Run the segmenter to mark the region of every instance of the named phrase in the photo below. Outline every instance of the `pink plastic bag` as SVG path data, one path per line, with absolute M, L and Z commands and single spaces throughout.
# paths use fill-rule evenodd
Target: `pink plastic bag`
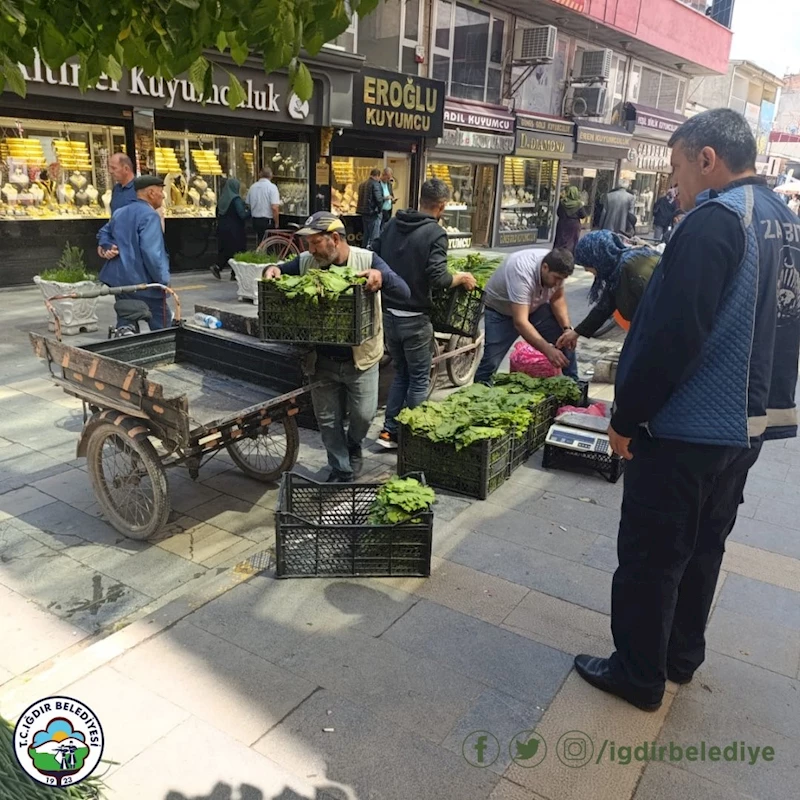
M 510 357 L 510 371 L 523 373 L 535 378 L 546 378 L 561 375 L 561 369 L 553 366 L 544 354 L 535 349 L 525 342 L 517 342 Z
M 606 405 L 602 403 L 595 403 L 587 407 L 564 406 L 558 409 L 557 415 L 570 412 L 577 413 L 599 417 L 607 417 Z

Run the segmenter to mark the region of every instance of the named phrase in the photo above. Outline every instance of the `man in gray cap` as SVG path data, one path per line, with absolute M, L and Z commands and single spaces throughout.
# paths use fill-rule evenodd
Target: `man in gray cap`
M 363 467 L 362 443 L 377 412 L 379 380 L 379 365 L 384 349 L 381 310 L 378 304 L 374 336 L 357 347 L 330 345 L 317 346 L 307 367 L 319 384 L 312 391 L 312 401 L 331 470 L 328 482 L 349 482 L 359 475 Z M 312 214 L 297 234 L 307 237 L 308 251 L 286 263 L 268 268 L 265 278 L 274 279 L 282 274 L 303 275 L 311 268 L 327 269 L 334 265 L 352 267 L 367 279 L 366 290 L 372 292 L 383 291 L 396 302 L 409 302 L 410 288 L 376 253 L 348 245 L 344 224 L 337 216 L 326 210 Z
M 133 181 L 137 196 L 135 201 L 117 210 L 97 234 L 99 249 L 108 260 L 101 270 L 99 277 L 101 282 L 114 287 L 150 283 L 169 284 L 170 278 L 169 265 L 160 218 L 157 210 L 164 202 L 164 182 L 157 176 L 148 175 L 138 177 Z M 158 289 L 147 289 L 130 294 L 120 295 L 118 299 L 135 299 L 144 301 L 150 309 L 152 316 L 149 325 L 152 331 L 171 325 L 172 315 L 167 305 L 163 291 Z

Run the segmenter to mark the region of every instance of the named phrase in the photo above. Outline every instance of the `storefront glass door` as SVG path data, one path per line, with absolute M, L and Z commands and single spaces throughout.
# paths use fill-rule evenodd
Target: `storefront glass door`
M 385 167 L 389 168 L 393 171 L 394 179 L 393 191 L 397 201 L 394 205 L 393 210 L 393 215 L 397 210 L 409 208 L 409 204 L 411 171 L 411 158 L 409 154 L 387 152 L 385 155 Z
M 478 164 L 476 168 L 475 195 L 475 209 L 472 227 L 473 235 L 473 246 L 488 246 L 491 241 L 491 233 L 497 178 L 497 166 L 488 164 Z

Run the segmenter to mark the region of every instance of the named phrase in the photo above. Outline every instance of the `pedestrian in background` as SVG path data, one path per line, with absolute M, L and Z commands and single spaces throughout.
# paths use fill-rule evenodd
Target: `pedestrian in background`
M 121 208 L 133 202 L 138 198 L 134 185 L 135 174 L 133 162 L 129 156 L 123 153 L 114 153 L 109 159 L 109 171 L 114 182 L 111 199 L 110 208 L 112 214 Z
M 240 194 L 241 185 L 239 180 L 235 178 L 229 178 L 225 183 L 217 205 L 217 229 L 218 257 L 217 264 L 211 266 L 211 271 L 217 279 L 221 279 L 221 270 L 229 267 L 229 260 L 236 254 L 247 250 L 247 236 L 245 223 L 250 217 L 250 213 Z M 235 271 L 231 268 L 230 280 L 235 280 Z
M 391 356 L 395 375 L 388 396 L 384 425 L 377 443 L 391 450 L 397 447 L 397 415 L 403 407 L 415 408 L 427 399 L 431 372 L 433 328 L 431 322 L 432 288 L 444 290 L 461 286 L 468 290 L 475 289 L 475 278 L 469 273 L 450 274 L 447 267 L 448 238 L 446 232 L 439 222 L 450 195 L 447 185 L 441 179 L 431 179 L 422 184 L 419 210 L 400 210 L 373 243 L 373 249 L 409 286 L 411 294 L 407 300 L 387 295 L 384 300 L 383 326 L 386 346 Z
M 617 551 L 619 564 L 612 581 L 611 626 L 616 650 L 607 659 L 578 654 L 574 665 L 584 680 L 645 710 L 656 710 L 662 703 L 666 680 L 687 684 L 705 658 L 705 631 L 728 535 L 735 523 L 749 471 L 758 458 L 763 441 L 797 436 L 796 388 L 800 353 L 800 298 L 796 290 L 800 278 L 794 246 L 776 232 L 798 229 L 798 220 L 756 172 L 757 145 L 748 121 L 730 108 L 701 113 L 684 123 L 671 138 L 673 173 L 686 216 L 674 233 L 640 303 L 619 360 L 614 412 L 608 432 L 613 451 L 627 460 Z
M 265 167 L 259 173 L 260 177 L 249 189 L 246 198 L 246 203 L 249 207 L 256 238 L 257 244 L 262 241 L 267 231 L 277 229 L 279 225 L 281 199 L 278 188 L 272 181 L 273 173 L 269 167 Z
M 384 195 L 380 180 L 381 170 L 377 168 L 373 168 L 370 173 L 370 177 L 359 186 L 357 212 L 362 218 L 363 231 L 362 246 L 366 249 L 371 249 L 373 240 L 380 234 L 381 221 L 384 202 Z
M 588 211 L 584 206 L 579 190 L 576 186 L 570 184 L 562 194 L 557 210 L 558 221 L 556 228 L 554 247 L 566 249 L 573 253 L 580 237 L 582 230 L 582 220 L 588 216 Z
M 393 172 L 391 168 L 386 167 L 381 177 L 381 186 L 383 195 L 383 199 L 381 223 L 381 231 L 391 218 L 394 204 L 397 200 L 394 196 L 393 187 L 394 180 L 393 176 Z
M 797 195 L 793 195 L 789 201 L 788 204 L 789 209 L 796 215 L 800 214 L 800 197 Z
M 656 202 L 654 209 L 654 223 L 653 238 L 659 243 L 668 241 L 669 236 L 672 230 L 674 218 L 678 212 L 679 208 L 676 189 L 673 187 Z
M 634 213 L 635 199 L 633 195 L 629 190 L 631 182 L 627 179 L 621 179 L 616 187 L 608 193 L 605 197 L 599 223 L 599 228 L 631 236 L 635 234 L 635 228 L 636 218 Z

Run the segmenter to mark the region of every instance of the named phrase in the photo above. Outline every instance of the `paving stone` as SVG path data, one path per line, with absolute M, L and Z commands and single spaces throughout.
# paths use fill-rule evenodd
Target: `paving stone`
M 156 543 L 161 548 L 185 559 L 200 564 L 210 559 L 234 545 L 244 542 L 249 546 L 253 543 L 207 523 L 200 522 L 190 517 L 179 517 L 174 524 L 184 529 L 158 538 Z
M 234 534 L 251 540 L 255 542 L 266 541 L 274 536 L 274 509 L 269 509 L 263 506 L 244 501 L 226 494 L 221 494 L 215 499 L 193 508 L 191 516 Z
M 501 779 L 494 791 L 490 796 L 488 800 L 549 800 L 542 796 L 527 790 L 514 783 L 505 779 Z
M 33 511 L 20 515 L 21 519 L 41 531 L 42 543 L 56 547 L 51 542 L 63 541 L 65 545 L 74 543 L 75 537 L 94 543 L 115 545 L 127 539 L 102 519 L 93 517 L 60 501 L 56 501 Z
M 760 457 L 749 473 L 750 476 L 758 476 L 767 479 L 780 482 L 786 481 L 791 465 L 778 462 L 762 457 Z
M 798 513 L 798 505 L 787 503 L 771 498 L 769 501 L 760 503 L 754 514 L 755 520 L 761 521 L 791 529 L 796 532 L 800 530 L 800 513 Z
M 4 484 L 8 484 L 8 488 L 15 488 L 35 481 L 48 475 L 64 471 L 65 467 L 62 463 L 33 448 L 15 442 L 10 445 L 0 449 L 0 489 L 7 491 Z
M 586 798 L 593 800 L 625 800 L 631 796 L 637 784 L 643 766 L 634 762 L 626 766 L 610 762 L 607 756 L 596 763 L 604 741 L 634 745 L 655 740 L 669 711 L 674 695 L 666 694 L 661 708 L 657 712 L 645 713 L 613 696 L 599 691 L 584 681 L 573 670 L 535 728 L 536 732 L 546 742 L 547 752 L 545 759 L 533 769 L 513 763 L 505 773 L 505 778 L 551 800 Z M 558 756 L 564 753 L 566 739 L 584 740 L 584 753 L 595 761 L 582 767 L 567 766 Z
M 736 542 L 791 557 L 800 560 L 800 537 L 795 530 L 783 526 L 773 525 L 762 521 L 739 517 L 729 538 Z
M 409 653 L 383 639 L 376 639 L 351 631 L 340 631 L 332 635 L 323 631 L 298 643 L 277 664 L 283 668 L 354 702 L 416 734 L 439 743 L 485 688 L 483 684 L 447 668 L 438 662 Z
M 198 481 L 194 481 L 176 471 L 168 470 L 167 475 L 169 490 L 169 500 L 172 509 L 177 512 L 188 512 L 192 509 L 219 496 L 219 492 L 212 488 Z
M 608 616 L 537 591 L 531 591 L 504 620 L 503 627 L 559 650 L 575 655 L 582 653 L 607 655 L 614 650 L 610 629 L 610 620 Z
M 0 519 L 17 516 L 46 505 L 54 501 L 54 499 L 32 487 L 23 487 L 0 495 Z
M 427 601 L 423 600 L 395 623 L 382 637 L 408 651 L 440 662 L 468 676 L 521 700 L 545 707 L 558 689 L 571 667 L 572 659 L 564 653 L 515 634 Z
M 140 645 L 113 662 L 112 666 L 141 685 L 211 724 L 245 744 L 251 744 L 280 720 L 314 690 L 314 685 L 271 664 L 260 658 L 185 621 L 181 621 L 160 635 Z
M 535 516 L 499 506 L 493 502 L 476 503 L 458 519 L 459 525 L 475 531 L 575 561 L 582 561 L 589 551 L 590 546 L 598 534 L 567 526 Z
M 659 745 L 674 742 L 685 747 L 705 741 L 707 750 L 712 745 L 722 749 L 742 740 L 747 747 L 773 747 L 775 755 L 773 761 L 754 764 L 721 760 L 716 762 L 710 760 L 690 762 L 684 758 L 680 763 L 680 770 L 702 778 L 721 787 L 724 799 L 737 798 L 742 795 L 760 800 L 785 800 L 794 792 L 788 788 L 797 785 L 797 775 L 800 768 L 800 747 L 796 738 L 789 738 L 762 724 L 749 713 L 733 714 L 729 706 L 718 706 L 715 697 L 702 689 L 689 692 L 681 689 L 673 704 L 674 713 L 670 714 L 658 738 Z M 670 797 L 681 796 L 677 784 Z M 742 683 L 737 692 L 740 697 L 751 692 L 741 692 Z M 707 696 L 699 701 L 698 692 Z M 715 800 L 718 795 L 710 794 Z
M 205 566 L 209 568 L 230 568 L 235 566 L 254 554 L 260 551 L 263 547 L 263 543 L 254 543 L 246 539 L 236 537 L 238 541 L 215 555 L 201 562 Z
M 467 499 L 463 497 L 454 495 L 441 490 L 436 490 L 436 502 L 434 503 L 433 510 L 436 517 L 444 521 L 451 521 L 455 519 L 473 505 L 473 501 Z
M 203 480 L 203 485 L 223 494 L 237 498 L 250 504 L 255 504 L 274 511 L 277 502 L 278 488 L 277 484 L 261 482 L 247 476 L 239 470 L 231 470 L 214 475 Z
M 583 563 L 594 568 L 613 573 L 616 569 L 618 565 L 617 546 L 615 541 L 609 537 L 598 535 L 590 546 L 588 552 L 583 560 Z
M 800 454 L 788 449 L 781 447 L 779 443 L 771 447 L 769 441 L 765 445 L 759 458 L 759 463 L 765 461 L 771 464 L 783 464 L 792 467 L 796 467 L 800 466 Z
M 32 528 L 16 518 L 8 518 L 0 521 L 0 569 L 6 564 L 21 556 L 27 555 L 47 548 L 37 539 L 31 535 Z
M 293 772 L 302 775 L 312 774 L 326 777 L 332 782 L 350 787 L 351 793 L 340 797 L 373 798 L 383 800 L 487 800 L 497 781 L 497 776 L 484 770 L 477 770 L 466 762 L 460 754 L 451 753 L 413 733 L 405 731 L 349 701 L 321 689 L 308 699 L 254 746 L 255 750 L 274 759 Z M 334 727 L 334 733 L 323 732 L 324 727 Z
M 0 666 L 14 675 L 20 675 L 83 640 L 87 635 L 86 631 L 74 625 L 68 624 L 55 616 L 44 611 L 21 595 L 0 585 L 0 606 L 2 610 L 0 617 L 0 640 L 3 644 L 0 650 Z
M 734 783 L 731 779 L 723 783 L 719 783 L 688 772 L 684 766 L 679 767 L 668 763 L 655 762 L 647 764 L 632 800 L 673 800 L 677 797 L 691 798 L 691 800 L 755 800 L 757 796 L 742 794 L 734 790 Z
M 726 550 L 723 562 L 723 569 L 738 574 L 795 591 L 800 593 L 800 561 L 789 557 L 730 541 L 726 542 Z
M 797 713 L 799 687 L 796 680 L 710 650 L 705 661 L 698 670 L 693 681 L 682 689 L 679 696 L 711 711 L 715 710 L 728 717 L 727 728 L 734 734 L 737 726 L 744 719 L 784 736 L 800 740 L 800 718 Z
M 100 517 L 102 512 L 94 494 L 89 476 L 85 470 L 74 468 L 36 482 L 35 487 L 41 491 L 91 516 Z
M 727 577 L 718 602 L 719 607 L 746 615 L 796 631 L 800 631 L 800 593 L 739 575 L 733 574 Z
M 769 500 L 775 500 L 794 505 L 800 505 L 800 495 L 795 488 L 800 481 L 800 469 L 798 469 L 797 481 L 792 481 L 790 474 L 784 483 L 753 474 L 749 475 L 744 492 L 745 498 L 748 502 L 751 498 L 761 498 Z
M 48 611 L 92 633 L 105 629 L 129 615 L 146 604 L 149 598 L 113 579 L 97 572 L 56 551 L 45 547 L 5 564 L 0 572 L 0 583 L 29 599 L 33 600 Z
M 64 689 L 62 693 L 88 705 L 101 721 L 105 741 L 104 760 L 124 765 L 191 716 L 188 712 L 155 693 L 148 690 L 107 664 L 92 672 Z M 120 767 L 113 764 L 109 769 L 109 777 Z
M 486 731 L 496 738 L 495 746 L 500 745 L 497 760 L 486 768 L 500 775 L 504 773 L 511 761 L 508 745 L 519 732 L 533 729 L 545 710 L 541 707 L 533 706 L 528 703 L 523 703 L 497 690 L 489 689 L 481 694 L 466 714 L 458 720 L 442 744 L 444 748 L 462 756 L 466 738 L 475 731 Z
M 603 613 L 610 613 L 611 575 L 601 570 L 479 533 L 470 533 L 448 555 L 449 560 L 495 575 L 516 584 L 529 587 Z
M 706 633 L 707 647 L 731 657 L 795 678 L 800 662 L 800 631 L 794 630 L 766 621 L 761 617 L 733 612 L 723 607 L 718 606 L 711 617 Z
M 261 755 L 209 724 L 191 717 L 157 740 L 151 733 L 144 735 L 142 741 L 149 745 L 138 756 L 111 775 L 108 781 L 114 800 L 232 800 L 296 800 L 326 797 L 313 785 L 330 786 L 326 781 L 300 778 L 269 758 Z M 203 749 L 203 758 L 197 758 L 199 747 Z

